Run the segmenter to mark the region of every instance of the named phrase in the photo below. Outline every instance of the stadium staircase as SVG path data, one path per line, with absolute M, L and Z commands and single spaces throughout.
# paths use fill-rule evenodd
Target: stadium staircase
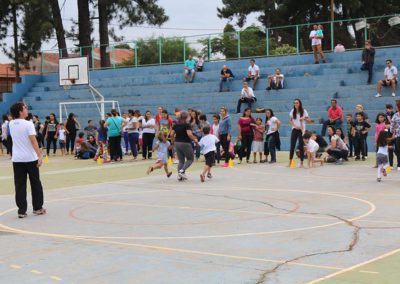
M 280 130 L 283 150 L 287 150 L 289 146 L 290 127 L 288 114 L 292 106 L 293 99 L 300 98 L 315 123 L 307 126 L 309 130 L 321 132 L 320 118 L 326 119 L 327 109 L 332 98 L 336 98 L 339 105 L 344 108 L 344 113 L 354 113 L 355 104 L 362 104 L 370 118 L 370 122 L 374 122 L 376 114 L 384 110 L 386 102 L 395 105 L 395 98 L 391 98 L 391 89 L 384 89 L 382 98 L 375 98 L 376 81 L 382 78 L 386 59 L 391 58 L 395 66 L 400 67 L 400 48 L 383 48 L 376 50 L 373 84 L 367 86 L 367 72 L 359 71 L 361 51 L 348 51 L 336 54 L 327 53 L 327 64 L 313 64 L 313 55 L 305 55 L 259 58 L 255 62 L 260 66 L 262 77 L 255 91 L 258 101 L 253 105 L 253 110 L 257 107 L 272 108 L 283 124 Z M 194 83 L 190 84 L 183 83 L 183 65 L 172 65 L 100 70 L 90 72 L 91 84 L 103 94 L 106 100 L 118 100 L 122 110 L 137 109 L 143 113 L 148 109 L 154 114 L 158 106 L 163 106 L 172 114 L 175 108 L 186 109 L 190 107 L 201 111 L 207 115 L 210 122 L 213 114 L 219 112 L 220 106 L 225 106 L 229 109 L 234 127 L 233 136 L 237 135 L 236 123 L 239 116 L 236 112 L 236 106 L 241 88 L 241 80 L 246 74 L 248 59 L 219 62 L 205 63 L 205 72 L 197 73 Z M 9 104 L 22 97 L 29 106 L 31 112 L 38 115 L 42 119 L 51 112 L 58 114 L 60 102 L 93 100 L 87 86 L 75 86 L 70 90 L 66 91 L 58 85 L 58 74 L 43 74 L 45 75 L 25 77 L 20 87 L 15 87 L 15 94 L 5 94 L 5 100 L 0 106 L 0 111 L 5 111 Z M 88 119 L 99 120 L 99 116 L 95 105 L 82 105 L 68 106 L 68 110 L 75 113 L 84 127 Z M 230 92 L 218 93 L 220 68 L 224 64 L 228 65 L 236 76 Z M 273 74 L 276 68 L 280 68 L 285 77 L 285 89 L 277 91 L 266 91 L 266 74 Z M 373 150 L 373 128 L 369 134 L 369 150 Z M 397 86 L 397 96 L 400 96 L 400 91 Z M 247 106 L 243 103 L 242 110 Z M 264 116 L 259 113 L 254 116 Z

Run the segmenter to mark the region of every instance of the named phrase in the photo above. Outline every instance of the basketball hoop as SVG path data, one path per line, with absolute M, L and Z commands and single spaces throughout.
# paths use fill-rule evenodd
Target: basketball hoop
M 71 78 L 73 79 L 68 78 L 67 79 L 63 79 L 62 82 L 63 82 L 62 86 L 64 90 L 68 90 L 71 89 L 72 85 L 74 85 L 76 80 L 77 79 Z

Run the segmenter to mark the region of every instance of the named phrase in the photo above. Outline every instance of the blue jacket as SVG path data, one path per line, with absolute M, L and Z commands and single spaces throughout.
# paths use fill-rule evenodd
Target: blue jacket
M 225 116 L 227 117 L 221 119 L 219 123 L 219 134 L 230 134 L 231 130 L 231 120 L 229 115 Z

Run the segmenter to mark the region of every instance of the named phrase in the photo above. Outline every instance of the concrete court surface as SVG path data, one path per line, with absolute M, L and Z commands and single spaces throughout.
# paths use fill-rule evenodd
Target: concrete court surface
M 376 183 L 376 171 L 368 161 L 339 166 L 327 165 L 313 169 L 288 169 L 285 164 L 269 165 L 265 164 L 237 165 L 232 169 L 215 168 L 213 179 L 203 184 L 199 181 L 198 163 L 189 174 L 188 182 L 177 182 L 175 174 L 171 179 L 158 175 L 128 180 L 117 180 L 96 184 L 67 187 L 45 192 L 45 205 L 49 213 L 44 216 L 31 216 L 21 220 L 17 219 L 13 196 L 9 194 L 0 196 L 0 283 L 247 283 L 399 283 L 400 211 L 400 172 L 392 171 L 382 183 Z M 95 169 L 90 170 L 104 176 L 111 173 Z M 126 164 L 124 170 L 132 165 Z

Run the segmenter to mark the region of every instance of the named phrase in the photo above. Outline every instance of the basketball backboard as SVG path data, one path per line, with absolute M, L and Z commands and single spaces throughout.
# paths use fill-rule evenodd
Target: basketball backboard
M 69 85 L 73 82 L 73 85 L 85 85 L 89 84 L 89 78 L 88 57 L 74 57 L 72 58 L 64 58 L 59 60 L 59 82 L 60 86 Z

